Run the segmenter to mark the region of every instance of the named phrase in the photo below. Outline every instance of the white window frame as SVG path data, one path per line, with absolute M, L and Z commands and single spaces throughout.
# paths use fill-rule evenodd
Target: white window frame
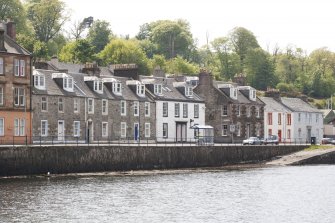
M 102 99 L 102 115 L 108 115 L 108 100 L 104 99 Z
M 3 75 L 4 73 L 4 61 L 3 57 L 0 57 L 0 75 Z
M 163 108 L 163 115 L 162 113 L 163 117 L 168 117 L 168 102 L 163 102 L 163 106 L 162 104 Z
M 63 89 L 67 91 L 72 92 L 74 91 L 74 85 L 73 78 L 71 77 L 64 77 L 63 80 Z
M 150 138 L 150 123 L 145 123 L 145 136 L 146 138 Z
M 21 59 L 19 63 L 19 75 L 21 76 L 25 76 L 25 60 L 23 60 Z
M 145 85 L 143 84 L 138 84 L 136 85 L 137 91 L 137 95 L 143 97 L 145 96 Z
M 104 93 L 103 92 L 103 81 L 99 80 L 95 80 L 94 83 L 94 91 L 100 94 Z
M 120 101 L 120 108 L 121 116 L 126 116 L 126 112 L 127 114 L 126 110 L 127 104 L 126 106 L 126 101 L 122 101 L 124 100 Z
M 193 88 L 191 87 L 185 87 L 185 96 L 189 97 L 193 97 Z
M 14 76 L 20 76 L 20 72 L 19 74 L 20 68 L 20 60 L 18 59 L 14 59 Z
M 150 117 L 150 102 L 145 102 L 145 117 Z
M 199 118 L 199 104 L 194 104 L 194 118 Z
M 94 114 L 94 99 L 92 98 L 88 98 L 87 107 L 88 105 L 88 114 Z
M 41 136 L 48 136 L 48 120 L 41 120 L 41 131 L 40 129 L 41 133 L 40 131 Z
M 59 97 L 58 100 L 58 112 L 59 112 L 63 113 L 64 111 L 64 102 L 63 98 Z
M 180 103 L 175 103 L 174 106 L 175 104 L 174 108 L 175 106 L 175 117 L 180 117 Z
M 133 103 L 134 107 L 134 116 L 139 116 L 139 102 L 138 101 L 134 101 L 134 105 Z
M 102 132 L 102 137 L 108 137 L 108 122 L 102 122 L 102 131 L 101 134 Z
M 14 105 L 17 106 L 25 106 L 25 89 L 23 88 L 18 87 L 14 87 Z
M 162 84 L 155 84 L 154 87 L 154 94 L 158 95 L 162 95 Z
M 126 138 L 126 134 L 127 124 L 126 122 L 121 122 L 121 127 L 120 125 L 121 129 L 120 134 L 121 138 Z
M 34 77 L 34 86 L 39 89 L 41 90 L 45 90 L 46 89 L 45 86 L 45 76 L 43 74 L 40 74 L 32 76 Z
M 41 111 L 43 112 L 47 112 L 48 110 L 48 98 L 46 96 L 42 96 L 41 99 Z M 45 110 L 44 108 L 45 106 Z
M 4 89 L 1 85 L 0 87 L 0 106 L 3 105 L 4 105 Z
M 223 124 L 222 127 L 222 136 L 228 136 L 228 125 L 227 124 Z
M 122 95 L 122 90 L 121 83 L 119 82 L 113 82 L 113 93 L 118 95 Z
M 228 105 L 222 105 L 221 109 L 222 109 L 221 117 L 222 116 L 227 116 L 228 114 Z
M 251 107 L 247 106 L 246 109 L 246 111 L 247 115 L 246 113 L 247 117 L 249 117 L 251 116 Z
M 80 137 L 80 121 L 74 121 L 73 124 L 73 136 L 76 137 Z
M 4 130 L 5 122 L 4 124 L 5 120 L 4 118 L 0 118 L 0 136 L 4 136 Z
M 168 123 L 163 123 L 162 130 L 162 134 L 163 138 L 168 138 Z
M 74 98 L 74 113 L 79 113 L 80 111 L 80 102 L 79 98 Z
M 14 121 L 14 136 L 25 136 L 25 123 L 26 125 L 25 119 L 15 118 Z
M 183 118 L 188 118 L 188 104 L 187 103 L 183 103 Z

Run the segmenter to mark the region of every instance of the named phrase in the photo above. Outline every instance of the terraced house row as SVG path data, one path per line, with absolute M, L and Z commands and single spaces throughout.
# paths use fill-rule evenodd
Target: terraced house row
M 298 124 L 280 125 L 280 129 L 271 125 L 270 115 L 277 111 L 271 111 L 279 107 L 266 98 L 257 97 L 255 89 L 245 84 L 245 76 L 236 74 L 234 82 L 215 81 L 210 73 L 201 71 L 198 77 L 166 75 L 161 69 L 155 69 L 152 75 L 139 76 L 137 64 L 116 64 L 105 67 L 100 67 L 93 63 L 81 64 L 64 63 L 55 58 L 45 62 L 36 62 L 33 70 L 31 62 L 31 54 L 15 42 L 15 24 L 9 22 L 0 24 L 0 144 L 45 143 L 60 143 L 141 142 L 147 143 L 152 142 L 194 142 L 205 135 L 212 138 L 212 142 L 227 143 L 240 143 L 243 139 L 253 136 L 265 137 L 269 134 L 277 134 L 281 138 L 290 140 L 294 137 L 299 137 L 301 141 L 308 140 L 314 136 L 321 138 L 323 133 L 321 124 L 322 114 L 300 99 L 288 100 L 299 106 L 295 108 L 284 103 L 288 99 L 282 99 L 279 114 L 288 117 L 292 117 L 292 124 L 298 119 Z M 317 125 L 310 122 L 299 121 L 301 115 L 317 120 Z M 294 111 L 298 114 L 297 119 Z

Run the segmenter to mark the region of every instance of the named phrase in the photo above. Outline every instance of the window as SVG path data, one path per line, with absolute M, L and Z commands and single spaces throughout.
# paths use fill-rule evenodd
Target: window
M 67 91 L 73 92 L 73 78 L 71 77 L 66 77 L 64 78 L 63 79 L 63 89 Z
M 268 125 L 272 125 L 272 113 L 268 113 Z
M 168 102 L 163 102 L 163 117 L 168 117 Z
M 0 105 L 3 105 L 4 104 L 4 100 L 3 87 L 0 87 Z
M 289 128 L 287 131 L 287 138 L 290 139 L 291 139 L 291 130 Z
M 145 117 L 150 117 L 150 102 L 145 102 Z
M 194 104 L 194 118 L 199 118 L 199 104 Z
M 237 123 L 236 128 L 237 134 L 236 132 L 237 136 L 241 136 L 241 127 L 240 123 Z
M 301 120 L 301 113 L 298 113 L 298 122 L 302 121 Z
M 240 116 L 240 105 L 237 105 L 237 116 Z
M 41 120 L 41 136 L 48 136 L 48 121 L 46 120 Z
M 139 103 L 140 102 L 136 101 L 134 103 L 134 116 L 139 116 Z
M 14 75 L 17 76 L 25 76 L 25 62 L 24 60 L 14 59 Z
M 142 98 L 145 94 L 145 85 L 141 84 L 137 84 L 137 95 L 142 96 Z
M 126 122 L 121 122 L 121 137 L 124 138 L 126 137 L 126 126 L 127 128 Z
M 309 123 L 313 122 L 312 121 L 312 114 L 309 114 Z
M 113 82 L 113 93 L 119 95 L 121 95 L 122 94 L 121 89 L 121 83 L 117 82 Z
M 168 123 L 163 123 L 163 136 L 164 138 L 168 138 Z
M 90 114 L 94 114 L 94 99 L 90 98 L 88 100 L 88 113 Z
M 260 108 L 258 107 L 256 107 L 256 117 L 259 118 L 260 116 Z
M 44 112 L 48 110 L 47 101 L 47 97 L 41 97 L 41 111 L 45 111 Z
M 298 131 L 298 137 L 301 138 L 301 128 L 299 128 Z
M 34 85 L 36 88 L 44 90 L 45 88 L 45 76 L 43 75 L 34 75 Z
M 159 95 L 163 94 L 162 93 L 162 85 L 160 84 L 155 84 L 154 87 L 154 94 Z
M 4 74 L 4 61 L 2 57 L 0 57 L 0 75 Z
M 121 101 L 121 114 L 122 116 L 126 116 L 126 101 Z
M 102 115 L 107 115 L 108 113 L 108 100 L 103 99 L 102 102 Z
M 287 125 L 291 125 L 291 114 L 287 114 Z
M 247 118 L 248 117 L 252 116 L 251 115 L 251 107 L 246 107 Z
M 175 103 L 175 117 L 179 117 L 180 115 L 180 104 L 179 103 Z
M 317 123 L 319 118 L 319 114 L 316 114 L 316 123 Z
M 252 92 L 251 97 L 254 101 L 256 98 L 256 91 L 254 90 L 250 91 Z
M 25 104 L 25 89 L 23 88 L 19 88 L 15 87 L 14 90 L 14 102 L 15 106 L 24 106 Z
M 150 137 L 150 123 L 145 123 L 145 137 L 148 138 Z
M 108 123 L 106 122 L 102 122 L 102 137 L 107 137 L 108 135 Z
M 237 89 L 234 88 L 233 92 L 234 98 L 237 98 Z
M 25 119 L 14 119 L 14 135 L 17 136 L 24 136 L 25 134 Z
M 4 136 L 4 118 L 0 118 L 0 136 Z
M 188 104 L 184 103 L 183 106 L 183 118 L 187 118 L 188 116 Z
M 221 110 L 221 115 L 223 116 L 227 116 L 228 114 L 228 106 L 226 105 L 222 105 Z
M 222 124 L 222 136 L 227 136 L 228 134 L 228 125 L 224 124 L 223 126 Z
M 79 113 L 80 109 L 80 103 L 79 98 L 74 98 L 74 113 Z
M 281 113 L 278 113 L 278 125 L 281 125 Z
M 103 93 L 103 82 L 101 81 L 94 81 L 94 91 L 95 91 L 101 94 Z
M 24 60 L 20 60 L 20 66 L 19 64 L 20 69 L 20 71 L 19 69 L 20 76 L 25 76 L 25 61 Z
M 64 112 L 63 99 L 64 98 L 58 98 L 58 111 L 60 112 Z
M 260 136 L 261 124 L 257 123 L 256 126 L 256 136 L 260 137 L 258 136 Z
M 192 97 L 193 95 L 193 88 L 191 87 L 185 87 L 185 95 L 188 97 Z
M 272 129 L 268 129 L 268 134 L 269 136 L 272 135 Z
M 73 128 L 73 133 L 74 137 L 80 137 L 80 121 L 74 121 Z

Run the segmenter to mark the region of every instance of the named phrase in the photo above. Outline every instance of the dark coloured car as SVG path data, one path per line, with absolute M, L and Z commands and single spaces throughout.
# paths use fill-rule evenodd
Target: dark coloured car
M 263 144 L 265 145 L 270 144 L 274 144 L 278 145 L 279 143 L 279 141 L 278 136 L 274 135 L 270 135 L 268 138 L 264 139 Z

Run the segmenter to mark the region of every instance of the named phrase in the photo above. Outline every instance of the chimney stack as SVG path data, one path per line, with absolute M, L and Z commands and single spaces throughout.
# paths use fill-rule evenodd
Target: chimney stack
M 15 41 L 16 41 L 16 26 L 14 22 L 12 21 L 7 21 L 6 26 L 7 24 L 7 35 L 12 39 Z
M 4 44 L 5 42 L 5 31 L 6 25 L 4 23 L 0 22 L 0 51 L 6 52 L 7 51 Z
M 211 75 L 212 74 L 204 70 L 201 70 L 199 74 L 199 85 L 205 85 L 210 86 L 208 85 L 213 85 L 213 76 Z

